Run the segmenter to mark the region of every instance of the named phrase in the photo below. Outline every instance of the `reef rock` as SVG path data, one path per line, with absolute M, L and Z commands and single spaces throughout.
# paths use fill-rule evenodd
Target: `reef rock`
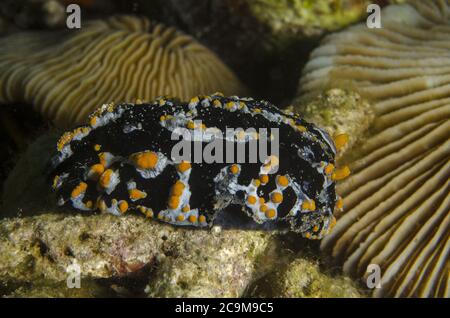
M 371 104 L 360 96 L 356 91 L 334 88 L 333 89 L 325 90 L 313 99 L 303 99 L 299 98 L 294 101 L 294 106 L 290 106 L 289 108 L 299 113 L 308 121 L 312 122 L 325 130 L 332 136 L 345 133 L 349 136 L 349 141 L 343 150 L 349 148 L 365 134 L 374 118 L 374 114 Z M 345 153 L 342 150 L 341 154 Z
M 260 283 L 263 287 L 258 288 L 254 296 L 265 297 L 302 298 L 347 298 L 364 297 L 364 292 L 353 282 L 347 277 L 337 275 L 333 276 L 321 270 L 317 261 L 307 257 L 299 255 L 295 260 L 285 265 L 284 269 L 277 271 L 271 273 L 262 279 Z
M 81 275 L 81 285 L 85 279 L 123 277 L 141 271 L 149 271 L 150 282 L 146 288 L 150 296 L 186 296 L 219 297 L 240 296 L 250 281 L 254 272 L 254 261 L 265 249 L 270 240 L 270 233 L 250 231 L 226 230 L 217 232 L 186 230 L 151 222 L 141 217 L 129 216 L 119 218 L 107 215 L 85 216 L 71 216 L 47 214 L 41 216 L 22 218 L 4 219 L 0 224 L 0 250 L 2 250 L 0 266 L 0 280 L 4 282 L 23 284 L 44 279 L 56 282 L 65 282 L 69 277 L 68 271 L 74 264 L 79 266 Z

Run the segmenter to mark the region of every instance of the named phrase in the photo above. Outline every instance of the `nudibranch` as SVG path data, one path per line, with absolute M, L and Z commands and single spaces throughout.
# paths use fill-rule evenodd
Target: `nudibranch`
M 197 96 L 186 102 L 162 96 L 152 102 L 106 104 L 90 115 L 88 124 L 64 133 L 57 144 L 57 152 L 51 159 L 53 185 L 59 205 L 69 206 L 82 211 L 98 211 L 120 215 L 133 210 L 147 217 L 180 226 L 208 227 L 214 224 L 223 225 L 225 214 L 232 218 L 241 218 L 258 228 L 269 230 L 291 230 L 311 239 L 321 239 L 335 223 L 333 215 L 335 208 L 342 209 L 342 200 L 335 194 L 335 183 L 349 174 L 348 167 L 335 168 L 335 153 L 345 142 L 348 136 L 340 135 L 334 140 L 324 131 L 293 113 L 284 112 L 268 102 L 234 96 L 225 97 L 220 92 L 209 96 Z M 277 153 L 268 153 L 259 160 L 252 159 L 252 145 L 259 145 L 258 150 L 261 154 L 263 136 L 268 150 L 277 145 Z M 182 141 L 194 145 L 187 158 L 183 148 L 183 159 L 174 158 L 173 152 Z M 213 142 L 216 146 L 222 144 L 225 150 L 221 161 L 219 147 L 211 150 Z M 215 160 L 209 160 L 204 155 L 209 149 Z M 200 158 L 196 157 L 200 145 Z

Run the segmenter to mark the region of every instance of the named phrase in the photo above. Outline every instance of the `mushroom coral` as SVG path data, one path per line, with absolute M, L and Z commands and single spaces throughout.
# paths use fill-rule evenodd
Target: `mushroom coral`
M 338 221 L 334 231 L 323 240 L 321 247 L 343 265 L 344 272 L 351 275 L 368 277 L 367 269 L 370 264 L 378 264 L 381 269 L 381 288 L 374 289 L 373 296 L 420 297 L 449 297 L 450 213 L 450 37 L 450 1 L 412 1 L 406 4 L 386 6 L 381 15 L 382 29 L 368 29 L 365 23 L 354 26 L 325 38 L 322 44 L 313 52 L 300 81 L 300 98 L 306 100 L 316 95 L 325 88 L 351 88 L 370 101 L 375 115 L 370 127 L 359 141 L 342 160 L 347 161 L 353 174 L 337 187 L 337 191 L 344 199 L 344 212 L 337 215 Z
M 24 32 L 0 38 L 0 103 L 26 102 L 32 104 L 37 111 L 60 127 L 68 127 L 84 122 L 89 114 L 99 105 L 109 102 L 131 102 L 137 99 L 151 100 L 161 95 L 168 95 L 186 99 L 193 95 L 204 94 L 219 90 L 227 94 L 245 94 L 246 90 L 230 69 L 212 52 L 191 37 L 180 32 L 173 28 L 153 23 L 146 19 L 132 16 L 116 16 L 103 20 L 95 20 L 84 24 L 80 30 Z

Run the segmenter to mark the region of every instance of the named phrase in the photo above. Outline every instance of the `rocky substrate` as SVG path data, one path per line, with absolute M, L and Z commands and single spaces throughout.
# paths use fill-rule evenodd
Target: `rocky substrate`
M 252 296 L 293 297 L 353 297 L 361 295 L 353 282 L 321 271 L 318 263 L 310 258 L 292 254 L 286 249 L 277 247 L 280 238 L 268 232 L 213 229 L 209 231 L 178 228 L 147 220 L 141 217 L 131 215 L 120 217 L 105 215 L 88 216 L 48 213 L 33 217 L 3 219 L 0 223 L 0 289 L 3 296 L 70 297 L 121 296 L 178 297 L 229 297 Z M 81 289 L 69 288 L 67 284 L 73 264 L 78 265 L 81 273 Z M 286 261 L 283 267 L 278 263 Z

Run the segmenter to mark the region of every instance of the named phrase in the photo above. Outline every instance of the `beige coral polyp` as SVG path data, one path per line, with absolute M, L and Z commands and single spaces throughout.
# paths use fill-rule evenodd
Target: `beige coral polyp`
M 71 30 L 44 32 L 19 33 L 0 39 L 0 103 L 26 102 L 32 104 L 42 115 L 61 127 L 67 127 L 82 123 L 86 120 L 88 114 L 101 104 L 112 102 L 132 102 L 137 99 L 151 100 L 163 94 L 186 99 L 199 94 L 206 94 L 220 91 L 228 95 L 246 95 L 246 90 L 230 69 L 210 50 L 198 43 L 195 39 L 176 30 L 159 24 L 150 23 L 147 19 L 130 16 L 115 16 L 103 21 L 97 20 L 87 23 L 79 30 Z

